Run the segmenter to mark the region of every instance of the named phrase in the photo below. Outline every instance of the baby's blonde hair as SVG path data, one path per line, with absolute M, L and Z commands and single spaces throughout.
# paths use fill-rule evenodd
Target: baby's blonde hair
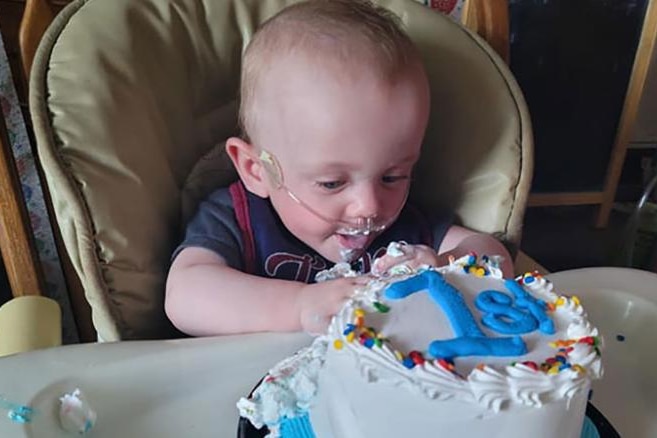
M 408 69 L 409 64 L 419 58 L 412 42 L 401 26 L 398 17 L 385 8 L 375 5 L 369 0 L 308 0 L 286 8 L 265 22 L 255 33 L 244 53 L 241 78 L 239 121 L 243 136 L 248 141 L 252 126 L 251 114 L 260 77 L 275 60 L 286 54 L 301 52 L 322 61 L 350 62 L 370 69 L 383 80 L 392 82 Z M 321 44 L 326 40 L 332 40 L 333 45 Z

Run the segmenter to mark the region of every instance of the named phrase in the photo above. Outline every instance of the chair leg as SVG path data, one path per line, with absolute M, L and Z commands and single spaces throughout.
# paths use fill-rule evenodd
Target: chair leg
M 19 43 L 21 54 L 23 69 L 25 78 L 28 79 L 31 68 L 36 51 L 43 35 L 55 16 L 55 14 L 48 0 L 26 0 L 24 13 L 20 24 L 19 33 Z
M 0 111 L 0 249 L 11 288 L 14 296 L 29 295 L 45 295 L 45 284 L 38 256 L 34 242 L 28 215 L 23 199 L 22 191 L 16 169 L 13 155 L 7 134 L 4 116 Z
M 491 46 L 501 57 L 508 65 L 510 48 L 509 45 L 509 11 L 508 0 L 467 0 L 464 7 L 462 18 L 462 22 L 464 26 L 472 30 L 485 39 Z

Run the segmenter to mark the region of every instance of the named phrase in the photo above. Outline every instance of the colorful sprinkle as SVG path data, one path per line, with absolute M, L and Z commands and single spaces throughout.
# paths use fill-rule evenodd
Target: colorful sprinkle
M 397 360 L 399 361 L 403 361 L 404 357 L 402 353 L 400 351 L 396 350 L 394 350 L 394 354 Z
M 572 365 L 571 369 L 572 368 L 575 371 L 579 373 L 584 374 L 586 373 L 586 371 L 582 366 L 578 365 Z
M 575 340 L 556 340 L 558 341 L 550 342 L 549 344 L 552 348 L 569 347 L 578 342 Z
M 337 350 L 341 350 L 343 347 L 343 341 L 339 339 L 335 339 L 333 344 L 335 349 Z
M 347 334 L 346 338 L 347 342 L 352 343 L 355 337 L 355 331 L 354 333 L 353 331 L 348 334 Z
M 421 352 L 417 351 L 410 351 L 409 356 L 413 362 L 417 365 L 421 365 L 424 364 L 425 360 Z
M 590 345 L 594 345 L 595 341 L 593 337 L 591 336 L 580 338 L 578 342 Z
M 534 370 L 534 371 L 538 371 L 539 369 L 538 365 L 535 362 L 531 361 L 523 361 L 522 364 Z
M 411 369 L 415 367 L 415 362 L 409 357 L 407 357 L 402 360 L 402 363 L 406 368 Z
M 440 366 L 449 371 L 453 371 L 455 367 L 454 366 L 453 364 L 448 361 L 444 359 L 438 359 L 437 361 Z
M 347 324 L 345 330 L 343 331 L 343 335 L 345 335 L 345 336 L 354 331 L 356 327 L 354 324 L 349 324 L 351 323 Z
M 375 344 L 375 340 L 372 338 L 367 338 L 364 343 L 364 346 L 369 349 L 371 349 Z
M 374 302 L 373 305 L 378 312 L 383 313 L 387 313 L 390 309 L 390 307 L 382 303 L 378 302 Z
M 365 316 L 365 312 L 362 308 L 358 308 L 354 310 L 354 314 L 356 317 L 356 318 L 360 317 L 364 317 Z

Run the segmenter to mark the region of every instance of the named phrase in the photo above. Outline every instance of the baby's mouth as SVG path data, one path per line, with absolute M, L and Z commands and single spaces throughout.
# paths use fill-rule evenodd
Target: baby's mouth
M 365 250 L 372 236 L 364 235 L 355 235 L 335 234 L 340 248 L 340 254 L 342 261 L 350 263 L 354 261 L 359 257 L 360 257 Z
M 336 234 L 338 241 L 339 245 L 344 249 L 353 250 L 360 250 L 365 249 L 369 241 L 371 236 L 365 235 L 354 235 Z

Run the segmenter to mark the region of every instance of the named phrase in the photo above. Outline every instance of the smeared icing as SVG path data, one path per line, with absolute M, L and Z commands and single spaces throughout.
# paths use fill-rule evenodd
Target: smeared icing
M 280 424 L 286 418 L 292 418 L 305 415 L 317 392 L 317 379 L 319 371 L 324 362 L 327 348 L 327 340 L 324 336 L 314 340 L 312 345 L 300 351 L 295 355 L 281 362 L 271 369 L 250 398 L 241 398 L 237 404 L 241 416 L 249 419 L 253 425 L 257 428 L 267 425 L 270 430 L 270 437 L 278 437 Z
M 73 392 L 64 394 L 60 399 L 59 417 L 62 428 L 67 431 L 80 435 L 84 435 L 91 431 L 95 424 L 97 418 L 97 414 L 91 407 L 78 387 Z

